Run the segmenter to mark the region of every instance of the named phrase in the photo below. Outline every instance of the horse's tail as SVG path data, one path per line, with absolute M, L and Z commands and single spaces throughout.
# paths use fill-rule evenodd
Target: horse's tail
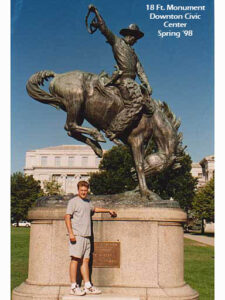
M 26 88 L 29 95 L 34 99 L 42 103 L 51 105 L 56 108 L 59 109 L 59 108 L 63 109 L 64 107 L 63 103 L 62 102 L 62 98 L 54 96 L 55 95 L 50 94 L 43 90 L 39 87 L 40 85 L 44 86 L 44 80 L 48 81 L 49 78 L 55 77 L 56 73 L 52 71 L 49 71 L 45 70 L 36 73 L 31 76 L 27 82 Z

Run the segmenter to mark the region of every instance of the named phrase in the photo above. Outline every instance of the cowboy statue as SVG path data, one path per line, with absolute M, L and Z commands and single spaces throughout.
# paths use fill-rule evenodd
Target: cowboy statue
M 152 93 L 152 90 L 147 77 L 141 64 L 132 46 L 136 43 L 136 41 L 144 36 L 144 33 L 140 31 L 138 26 L 135 24 L 130 24 L 128 28 L 122 29 L 119 31 L 123 38 L 119 37 L 110 31 L 106 25 L 102 17 L 94 5 L 90 4 L 89 7 L 89 12 L 86 18 L 86 26 L 87 24 L 87 19 L 91 11 L 95 13 L 95 18 L 91 21 L 89 32 L 92 33 L 99 29 L 106 38 L 108 43 L 111 45 L 114 56 L 117 63 L 116 68 L 112 76 L 105 85 L 106 86 L 114 85 L 114 86 L 118 87 L 124 101 L 124 109 L 119 113 L 115 117 L 107 130 L 105 130 L 107 137 L 117 143 L 116 137 L 122 133 L 132 124 L 139 114 L 141 110 L 145 109 L 147 113 L 151 115 L 153 112 L 153 108 L 149 100 Z M 140 86 L 135 80 L 137 74 L 141 82 Z
M 37 72 L 30 77 L 26 86 L 28 94 L 34 99 L 42 103 L 51 105 L 68 113 L 64 128 L 69 136 L 91 147 L 97 156 L 102 157 L 103 151 L 99 143 L 106 141 L 101 131 L 105 132 L 106 136 L 117 144 L 121 142 L 130 147 L 134 158 L 135 168 L 140 190 L 141 197 L 147 198 L 151 201 L 161 201 L 159 196 L 149 189 L 146 182 L 146 177 L 163 171 L 171 165 L 175 168 L 181 167 L 179 162 L 183 157 L 182 134 L 178 132 L 180 121 L 173 113 L 165 102 L 156 101 L 151 97 L 152 91 L 146 75 L 140 62 L 132 47 L 138 39 L 142 38 L 144 34 L 139 29 L 137 25 L 132 24 L 127 28 L 120 30 L 122 37 L 118 37 L 109 30 L 99 12 L 93 5 L 89 5 L 89 9 L 86 18 L 86 25 L 89 32 L 93 33 L 99 29 L 111 46 L 117 65 L 117 70 L 110 76 L 104 72 L 99 75 L 79 70 L 58 74 L 50 70 L 44 70 Z M 40 87 L 50 78 L 53 78 L 49 85 L 49 93 Z M 150 146 L 153 139 L 157 147 L 155 151 L 151 151 Z M 84 120 L 89 122 L 94 128 L 82 126 Z M 88 25 L 88 18 L 91 13 L 94 13 L 94 18 Z M 135 80 L 136 75 L 141 80 L 140 86 Z

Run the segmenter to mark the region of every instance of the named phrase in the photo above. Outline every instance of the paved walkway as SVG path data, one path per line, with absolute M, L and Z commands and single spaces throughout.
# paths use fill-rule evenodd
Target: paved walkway
M 201 235 L 195 235 L 187 233 L 185 233 L 184 236 L 186 238 L 202 243 L 207 245 L 214 246 L 214 237 L 210 237 Z

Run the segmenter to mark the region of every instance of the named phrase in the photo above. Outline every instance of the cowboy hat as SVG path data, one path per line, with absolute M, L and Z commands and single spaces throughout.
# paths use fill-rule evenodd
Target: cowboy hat
M 120 30 L 120 34 L 124 36 L 130 35 L 134 36 L 138 39 L 142 38 L 144 35 L 144 33 L 140 31 L 138 26 L 135 24 L 130 24 L 128 28 L 125 28 Z

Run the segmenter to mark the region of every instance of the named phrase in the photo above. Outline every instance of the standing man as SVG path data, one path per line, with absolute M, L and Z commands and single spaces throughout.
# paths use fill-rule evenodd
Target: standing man
M 91 26 L 100 30 L 112 48 L 114 57 L 117 63 L 116 67 L 117 69 L 113 74 L 107 85 L 114 85 L 118 87 L 124 100 L 124 109 L 114 118 L 106 132 L 107 137 L 111 140 L 113 140 L 126 130 L 136 119 L 144 106 L 146 108 L 148 115 L 152 115 L 154 111 L 150 101 L 146 101 L 146 99 L 150 100 L 152 90 L 145 72 L 132 46 L 141 38 L 145 35 L 140 31 L 138 26 L 135 24 L 130 24 L 128 28 L 121 29 L 120 33 L 124 38 L 119 37 L 109 30 L 104 20 L 94 5 L 90 4 L 89 7 L 89 12 L 95 13 L 96 18 L 92 21 Z M 141 89 L 139 85 L 135 80 L 137 74 L 142 84 L 142 89 Z M 145 91 L 143 96 L 142 90 L 146 90 Z
M 112 217 L 116 217 L 117 215 L 115 211 L 103 208 L 93 207 L 88 199 L 86 198 L 87 196 L 89 185 L 86 181 L 80 181 L 77 186 L 78 188 L 78 195 L 70 200 L 68 203 L 65 219 L 66 226 L 69 234 L 69 250 L 71 258 L 70 267 L 69 274 L 70 272 L 71 289 L 70 294 L 80 296 L 87 294 L 99 294 L 102 292 L 99 290 L 90 283 L 89 272 L 89 263 L 91 244 L 90 245 L 91 231 L 91 213 L 109 213 Z M 81 274 L 85 284 L 84 291 L 80 289 L 79 285 L 77 283 L 77 271 L 79 262 L 81 265 Z

